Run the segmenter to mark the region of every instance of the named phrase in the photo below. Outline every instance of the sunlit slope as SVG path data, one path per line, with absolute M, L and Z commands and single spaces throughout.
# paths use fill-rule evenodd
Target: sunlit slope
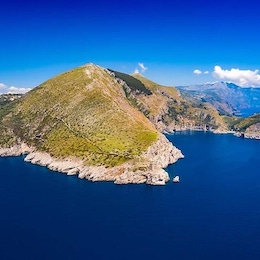
M 140 74 L 133 74 L 132 76 L 142 82 L 146 88 L 153 93 L 150 95 L 139 94 L 135 95 L 134 91 L 128 90 L 130 94 L 130 99 L 135 97 L 137 105 L 141 111 L 143 111 L 148 118 L 160 129 L 166 128 L 168 130 L 183 128 L 202 128 L 207 126 L 214 130 L 215 129 L 225 129 L 226 126 L 222 118 L 214 107 L 206 103 L 196 104 L 183 99 L 177 89 L 173 87 L 168 87 L 162 86 L 145 78 Z
M 139 155 L 149 147 L 157 138 L 158 133 L 150 121 L 139 111 L 129 103 L 121 86 L 110 74 L 107 70 L 92 64 L 88 64 L 57 76 L 42 84 L 28 93 L 23 97 L 11 108 L 11 112 L 6 115 L 3 112 L 1 127 L 1 146 L 10 146 L 18 142 L 23 141 L 30 145 L 34 146 L 39 150 L 45 151 L 56 157 L 62 157 L 75 156 L 85 160 L 88 164 L 113 166 L 126 161 Z

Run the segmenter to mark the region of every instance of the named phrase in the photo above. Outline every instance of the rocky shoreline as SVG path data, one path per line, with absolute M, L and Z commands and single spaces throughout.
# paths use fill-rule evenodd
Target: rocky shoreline
M 215 134 L 232 134 L 237 137 L 241 138 L 245 138 L 250 139 L 260 140 L 260 132 L 258 131 L 252 131 L 250 127 L 246 132 L 242 132 L 227 130 L 208 130 L 196 128 L 184 128 L 186 129 L 175 130 L 178 131 L 198 131 L 211 132 Z M 170 134 L 176 132 L 174 131 L 165 132 L 166 134 Z
M 82 179 L 86 179 L 90 181 L 112 181 L 117 184 L 127 184 L 132 183 L 136 184 L 140 183 L 144 183 L 152 185 L 165 185 L 170 180 L 168 174 L 164 169 L 170 164 L 174 163 L 179 159 L 184 157 L 180 150 L 173 146 L 164 135 L 160 134 L 158 140 L 150 147 L 146 153 L 142 154 L 140 158 L 141 164 L 134 165 L 130 162 L 111 168 L 107 168 L 104 166 L 86 166 L 83 161 L 72 158 L 62 159 L 55 158 L 45 152 L 36 151 L 34 148 L 28 146 L 24 143 L 8 148 L 0 148 L 0 156 L 17 156 L 26 154 L 25 161 L 34 164 L 44 166 L 51 170 L 64 173 L 68 175 L 76 175 Z
M 68 175 L 75 175 L 79 178 L 91 181 L 110 181 L 116 184 L 137 184 L 144 183 L 152 185 L 165 185 L 170 179 L 168 174 L 164 169 L 169 165 L 184 157 L 180 150 L 174 146 L 168 140 L 163 134 L 160 134 L 158 139 L 145 153 L 140 156 L 140 160 L 142 163 L 135 165 L 131 162 L 124 163 L 122 165 L 110 168 L 103 166 L 85 166 L 84 161 L 73 158 L 58 159 L 45 152 L 38 151 L 34 148 L 22 143 L 9 148 L 0 148 L 0 157 L 26 155 L 23 161 L 39 165 L 44 166 L 53 171 L 64 173 Z M 245 133 L 242 137 L 241 133 L 233 131 L 221 131 L 210 131 L 216 134 L 233 134 L 238 137 L 254 139 L 260 139 L 260 134 Z M 204 131 L 206 130 L 190 129 L 185 130 Z

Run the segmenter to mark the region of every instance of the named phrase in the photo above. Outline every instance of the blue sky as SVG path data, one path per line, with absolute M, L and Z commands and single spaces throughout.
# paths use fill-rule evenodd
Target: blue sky
M 243 86 L 252 85 L 256 86 L 260 85 L 260 76 L 258 70 L 260 66 L 260 36 L 259 31 L 260 25 L 259 10 L 257 1 L 250 0 L 244 1 L 207 1 L 203 0 L 191 1 L 167 1 L 163 0 L 155 2 L 146 0 L 112 1 L 97 0 L 93 1 L 62 0 L 52 1 L 27 1 L 9 0 L 1 4 L 0 29 L 0 93 L 6 91 L 12 86 L 19 88 L 32 88 L 55 75 L 67 70 L 90 62 L 126 73 L 132 73 L 137 70 L 149 78 L 161 84 L 173 86 L 179 85 L 198 84 L 220 80 L 232 81 Z

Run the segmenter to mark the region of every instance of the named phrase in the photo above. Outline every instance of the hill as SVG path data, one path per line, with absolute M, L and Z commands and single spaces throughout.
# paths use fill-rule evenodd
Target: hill
M 226 126 L 216 109 L 208 103 L 194 103 L 184 99 L 176 88 L 163 86 L 160 85 L 147 79 L 140 74 L 134 74 L 130 77 L 139 81 L 138 85 L 142 84 L 142 88 L 137 86 L 133 86 L 132 82 L 128 81 L 130 75 L 114 72 L 114 76 L 121 81 L 121 84 L 125 92 L 127 99 L 152 122 L 159 131 L 164 132 L 176 130 L 191 129 L 209 129 L 213 130 L 220 129 L 226 129 Z
M 227 122 L 229 125 L 230 129 L 236 132 L 236 135 L 248 138 L 260 139 L 260 114 L 255 114 L 251 116 L 246 118 L 236 118 L 238 117 L 233 118 L 229 118 L 228 117 Z
M 164 184 L 168 179 L 168 174 L 161 169 L 183 156 L 179 150 L 174 147 L 154 126 L 150 120 L 129 101 L 121 82 L 108 70 L 92 64 L 89 64 L 64 73 L 49 80 L 32 90 L 15 102 L 4 106 L 0 116 L 1 123 L 0 128 L 0 155 L 18 154 L 26 151 L 30 152 L 26 160 L 47 166 L 52 169 L 66 172 L 70 174 L 77 174 L 81 177 L 93 180 L 112 180 L 118 183 L 137 183 Z M 136 82 L 130 75 L 129 78 Z M 63 161 L 67 163 L 65 167 Z

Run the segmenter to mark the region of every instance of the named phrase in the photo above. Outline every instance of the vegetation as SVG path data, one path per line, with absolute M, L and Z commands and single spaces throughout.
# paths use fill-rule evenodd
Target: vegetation
M 160 85 L 145 78 L 139 74 L 134 74 L 133 76 L 142 82 L 146 87 L 152 91 L 153 95 L 148 96 L 142 95 L 144 96 L 137 97 L 139 102 L 142 106 L 142 111 L 150 111 L 146 115 L 149 119 L 155 123 L 161 122 L 167 127 L 176 128 L 174 127 L 187 128 L 203 128 L 208 125 L 212 129 L 225 128 L 225 124 L 222 118 L 218 113 L 216 109 L 209 104 L 208 103 L 194 102 L 189 101 L 182 98 L 179 91 L 173 87 L 165 87 Z
M 231 129 L 236 131 L 245 132 L 248 127 L 257 123 L 260 123 L 260 114 L 256 114 L 246 118 L 231 117 L 233 118 L 226 118 L 226 120 L 228 124 Z
M 22 140 L 31 145 L 35 146 L 39 150 L 46 151 L 55 156 L 61 158 L 72 156 L 81 157 L 87 164 L 112 166 L 117 165 L 138 156 L 148 148 L 157 138 L 158 133 L 152 125 L 141 112 L 136 111 L 126 100 L 120 84 L 113 82 L 110 75 L 102 68 L 92 65 L 87 65 L 62 74 L 47 81 L 28 93 L 21 99 L 13 105 L 9 107 L 5 107 L 2 113 L 2 122 L 0 134 L 0 142 L 1 146 Z
M 130 75 L 123 73 L 115 71 L 109 69 L 113 74 L 114 72 L 115 77 L 120 79 L 124 81 L 129 87 L 130 89 L 138 94 L 142 94 L 151 95 L 152 93 L 141 81 L 135 78 Z

